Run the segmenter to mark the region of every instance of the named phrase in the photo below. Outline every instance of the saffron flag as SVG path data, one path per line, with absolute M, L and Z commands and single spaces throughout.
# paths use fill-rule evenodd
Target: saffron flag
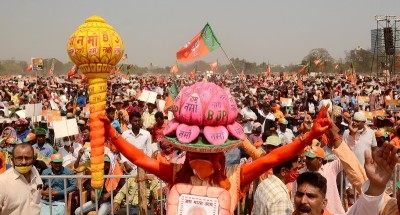
M 266 69 L 266 74 L 268 77 L 271 73 L 271 69 L 269 63 Z
M 338 70 L 339 66 L 338 64 L 336 65 L 335 65 L 334 69 L 337 70 Z
M 307 66 L 303 66 L 298 72 L 298 74 L 302 75 L 306 75 Z
M 175 64 L 171 67 L 170 72 L 170 73 L 175 75 L 179 70 L 177 64 Z
M 299 89 L 303 90 L 304 88 L 303 82 L 302 81 L 300 77 L 297 79 L 297 84 L 299 88 Z
M 68 78 L 74 76 L 77 72 L 77 67 L 78 66 L 74 65 L 73 66 L 69 72 L 67 74 Z
M 185 45 L 176 53 L 177 59 L 180 62 L 188 62 L 201 57 L 211 52 L 220 47 L 220 44 L 214 34 L 212 30 L 210 25 L 207 23 L 203 29 L 188 43 Z
M 54 59 L 53 59 L 50 70 L 49 71 L 49 75 L 53 76 L 54 74 Z
M 190 76 L 190 79 L 195 79 L 195 74 L 196 68 L 192 68 L 194 69 L 191 71 L 189 78 Z
M 30 72 L 33 70 L 33 67 L 31 63 L 29 66 L 28 64 L 27 71 Z
M 216 60 L 216 61 L 210 64 L 210 70 L 214 72 L 218 69 L 218 60 Z
M 319 65 L 320 61 L 321 62 L 320 58 L 318 58 L 314 60 L 314 63 L 316 66 Z

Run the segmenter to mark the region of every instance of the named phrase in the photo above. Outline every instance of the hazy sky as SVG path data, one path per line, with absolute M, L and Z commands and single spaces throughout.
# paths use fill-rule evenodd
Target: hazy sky
M 370 48 L 370 30 L 376 27 L 375 15 L 400 15 L 400 0 L 394 0 L 283 0 L 279 1 L 261 0 L 200 0 L 196 1 L 160 0 L 139 1 L 129 0 L 118 1 L 104 0 L 59 1 L 51 0 L 25 0 L 9 1 L 3 0 L 0 7 L 0 60 L 12 58 L 29 61 L 31 57 L 56 58 L 65 63 L 69 61 L 66 48 L 68 38 L 85 19 L 92 15 L 100 15 L 120 33 L 125 45 L 125 52 L 128 56 L 127 63 L 145 66 L 151 62 L 159 66 L 169 66 L 176 61 L 176 52 L 209 22 L 213 30 L 229 57 L 243 58 L 251 62 L 269 62 L 273 64 L 298 64 L 313 48 L 325 48 L 336 59 L 345 57 L 345 52 L 360 46 L 366 49 Z M 218 59 L 223 65 L 228 62 L 222 51 L 219 49 L 211 54 L 200 59 L 210 62 Z

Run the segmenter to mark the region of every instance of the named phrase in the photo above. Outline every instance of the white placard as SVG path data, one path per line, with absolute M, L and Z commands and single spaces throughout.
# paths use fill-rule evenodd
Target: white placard
M 4 115 L 5 117 L 9 117 L 10 112 L 8 108 L 9 107 L 4 106 L 3 112 L 4 110 Z
M 166 101 L 164 100 L 157 100 L 157 107 L 159 111 L 163 112 L 166 104 Z
M 219 207 L 219 203 L 217 198 L 213 198 L 207 197 L 183 194 L 179 197 L 178 208 L 178 215 L 191 214 L 200 214 L 213 215 L 217 215 L 219 211 L 218 212 Z
M 25 110 L 20 110 L 15 112 L 19 117 L 20 118 L 26 118 Z
M 59 110 L 59 109 L 58 105 L 53 101 L 55 100 L 50 100 L 50 103 L 52 110 Z
M 24 87 L 24 82 L 22 81 L 18 81 L 18 87 L 19 89 L 23 89 Z
M 29 104 L 25 105 L 25 117 L 30 117 L 37 116 L 41 116 L 42 112 L 42 104 L 40 103 L 36 103 L 38 104 Z
M 149 103 L 155 104 L 157 96 L 157 93 L 152 91 L 144 90 L 143 90 L 139 98 L 137 99 L 144 102 Z
M 168 114 L 168 119 L 169 121 L 173 119 L 174 119 L 174 115 L 172 111 L 168 111 L 167 116 Z
M 56 121 L 52 123 L 52 128 L 53 126 L 55 138 L 60 138 L 79 134 L 79 130 L 77 124 L 76 119 L 67 119 L 69 120 Z

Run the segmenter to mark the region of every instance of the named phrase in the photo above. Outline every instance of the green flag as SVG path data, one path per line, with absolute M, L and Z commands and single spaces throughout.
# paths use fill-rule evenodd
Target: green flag
M 179 92 L 179 90 L 175 83 L 176 82 L 174 82 L 169 89 L 169 93 L 170 93 L 172 99 L 175 99 Z

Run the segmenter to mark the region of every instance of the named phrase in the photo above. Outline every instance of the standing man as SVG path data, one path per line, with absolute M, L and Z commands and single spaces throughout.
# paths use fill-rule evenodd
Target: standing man
M 156 122 L 155 117 L 155 113 L 157 112 L 156 107 L 156 105 L 152 103 L 147 103 L 147 111 L 143 112 L 142 117 L 143 128 L 148 130 L 148 131 L 152 130 L 153 127 Z
M 22 143 L 14 146 L 12 153 L 12 157 L 13 167 L 9 169 L 4 173 L 0 175 L 0 214 L 17 215 L 23 214 L 38 215 L 40 214 L 41 206 L 40 202 L 41 196 L 41 189 L 43 184 L 39 174 L 35 167 L 33 167 L 34 155 L 34 151 L 31 145 L 27 143 Z
M 343 135 L 343 139 L 349 146 L 349 147 L 355 154 L 362 166 L 364 166 L 364 151 L 366 150 L 371 153 L 371 151 L 375 151 L 377 148 L 377 143 L 374 131 L 366 126 L 367 118 L 363 112 L 356 112 L 353 117 L 353 122 L 349 124 L 349 129 L 345 130 Z M 354 132 L 353 129 L 351 129 L 354 128 Z
M 251 98 L 250 97 L 246 97 L 243 101 L 243 106 L 245 106 L 241 109 L 240 113 L 243 117 L 242 121 L 243 125 L 244 132 L 246 135 L 250 135 L 252 132 L 253 123 L 257 120 L 257 116 L 250 107 L 250 102 Z
M 253 209 L 252 214 L 259 215 L 290 215 L 294 211 L 293 207 L 287 186 L 285 185 L 289 183 L 294 182 L 299 174 L 298 169 L 298 157 L 295 157 L 290 160 L 273 167 L 273 174 L 259 184 L 255 193 L 254 198 L 254 205 Z
M 152 152 L 152 142 L 150 133 L 147 130 L 141 129 L 141 117 L 140 113 L 136 112 L 133 112 L 130 117 L 130 121 L 132 128 L 127 130 L 122 133 L 122 137 L 128 142 L 136 147 L 140 149 L 147 155 L 151 158 Z M 136 176 L 137 172 L 137 167 L 131 162 L 122 154 L 121 153 L 122 160 L 121 158 L 121 163 L 124 167 L 126 172 L 131 174 L 132 175 Z

